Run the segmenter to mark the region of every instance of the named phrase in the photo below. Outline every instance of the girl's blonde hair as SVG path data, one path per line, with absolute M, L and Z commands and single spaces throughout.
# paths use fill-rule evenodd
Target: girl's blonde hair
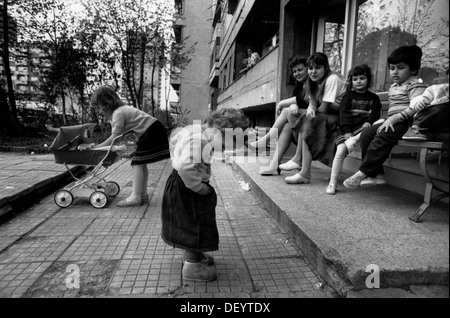
M 228 128 L 241 128 L 244 130 L 248 128 L 250 122 L 248 118 L 244 114 L 241 110 L 233 108 L 224 108 L 211 112 L 206 121 L 209 127 L 214 127 L 222 131 L 223 129 Z
M 102 107 L 106 110 L 108 110 L 112 112 L 119 107 L 125 105 L 125 104 L 118 95 L 113 89 L 107 86 L 102 86 L 97 89 L 93 94 L 91 98 L 91 105 L 96 106 Z

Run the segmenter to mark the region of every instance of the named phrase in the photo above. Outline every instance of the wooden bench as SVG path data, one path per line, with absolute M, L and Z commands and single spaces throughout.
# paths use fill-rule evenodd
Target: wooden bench
M 415 214 L 408 218 L 415 222 L 421 222 L 420 218 L 432 204 L 446 197 L 449 197 L 449 191 L 437 186 L 435 181 L 430 177 L 427 166 L 427 156 L 430 151 L 439 151 L 444 152 L 449 150 L 448 134 L 446 134 L 445 141 L 417 141 L 399 140 L 397 146 L 416 148 L 420 148 L 419 159 L 421 172 L 426 181 L 426 184 L 424 196 L 424 201 Z M 381 118 L 388 118 L 388 109 L 389 105 L 388 100 L 388 92 L 376 93 L 379 97 L 382 105 L 382 111 Z M 439 192 L 435 196 L 434 192 Z
M 415 222 L 421 222 L 420 218 L 430 206 L 436 202 L 449 196 L 449 189 L 446 190 L 439 186 L 437 186 L 435 181 L 430 177 L 427 166 L 427 156 L 430 151 L 439 151 L 443 152 L 445 151 L 449 152 L 449 145 L 448 141 L 444 142 L 430 141 L 426 141 L 422 142 L 414 141 L 400 140 L 397 145 L 404 147 L 409 147 L 420 148 L 420 153 L 419 158 L 420 166 L 422 174 L 426 181 L 426 185 L 425 190 L 423 203 L 414 214 L 409 217 L 409 219 Z
M 449 151 L 448 132 L 444 136 L 444 141 L 419 141 L 399 140 L 397 146 L 418 149 L 420 168 L 422 176 L 425 178 L 426 183 L 425 188 L 424 199 L 422 204 L 413 215 L 408 218 L 415 222 L 421 222 L 420 218 L 431 205 L 449 196 L 449 191 L 438 185 L 436 181 L 430 175 L 428 170 L 427 157 L 431 151 L 438 151 L 443 153 Z M 387 92 L 377 93 L 382 104 L 382 111 L 381 118 L 387 118 L 388 108 L 388 97 Z M 357 145 L 354 152 L 353 152 L 348 156 L 361 160 L 361 155 L 359 145 Z M 445 181 L 439 180 L 440 182 L 445 184 Z M 265 128 L 268 132 L 269 127 Z M 259 127 L 260 129 L 264 129 L 263 127 Z

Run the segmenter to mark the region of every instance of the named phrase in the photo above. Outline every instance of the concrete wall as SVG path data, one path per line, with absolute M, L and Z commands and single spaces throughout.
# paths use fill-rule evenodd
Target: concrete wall
M 211 17 L 211 0 L 187 0 L 184 6 L 184 12 L 183 16 L 185 19 L 182 24 L 184 25 L 183 32 L 183 37 L 189 36 L 186 47 L 188 48 L 197 41 L 194 54 L 190 56 L 191 61 L 185 70 L 182 71 L 180 82 L 180 104 L 183 108 L 192 111 L 187 117 L 189 125 L 194 120 L 205 120 L 208 114 L 209 92 L 208 78 L 210 71 L 210 45 L 212 28 L 210 19 Z

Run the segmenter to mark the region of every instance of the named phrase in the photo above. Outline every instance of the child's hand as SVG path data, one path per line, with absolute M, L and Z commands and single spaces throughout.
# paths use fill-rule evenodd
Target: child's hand
M 278 104 L 276 107 L 276 111 L 278 116 L 281 114 L 286 107 L 282 105 Z
M 292 104 L 291 106 L 290 104 L 289 110 L 292 115 L 298 115 L 299 113 L 299 108 L 296 104 Z
M 418 99 L 416 103 L 415 108 L 419 111 L 420 111 L 426 108 L 427 106 L 427 102 L 423 97 L 422 99 Z
M 209 185 L 203 184 L 202 183 L 202 187 L 200 191 L 196 192 L 197 194 L 207 196 L 205 195 L 209 195 L 212 191 L 211 187 L 207 186 Z
M 377 133 L 381 133 L 384 129 L 385 132 L 388 132 L 390 127 L 393 132 L 395 131 L 391 121 L 388 119 L 386 119 L 381 126 L 377 129 Z
M 362 126 L 361 130 L 362 128 L 362 132 L 363 131 L 368 128 L 372 126 L 371 125 L 369 122 L 365 122 Z
M 311 107 L 308 107 L 306 112 L 306 116 L 309 118 L 314 118 L 315 116 L 315 109 Z
M 352 133 L 345 133 L 344 137 L 345 139 L 346 140 L 347 140 L 352 137 Z
M 80 144 L 77 148 L 77 150 L 81 151 L 85 150 L 89 150 L 92 149 L 92 148 L 94 144 L 90 144 L 82 143 L 84 144 Z

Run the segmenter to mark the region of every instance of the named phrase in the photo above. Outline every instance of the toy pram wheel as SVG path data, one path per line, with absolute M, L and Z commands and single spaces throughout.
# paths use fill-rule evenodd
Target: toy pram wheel
M 105 207 L 108 201 L 106 194 L 104 192 L 96 191 L 91 194 L 89 199 L 92 206 L 96 208 L 101 208 Z
M 104 189 L 105 194 L 111 197 L 115 197 L 120 191 L 120 187 L 119 186 L 116 182 L 112 181 L 108 181 L 105 186 Z
M 62 208 L 65 208 L 71 205 L 74 199 L 72 193 L 66 190 L 61 190 L 54 194 L 54 200 L 57 205 Z

